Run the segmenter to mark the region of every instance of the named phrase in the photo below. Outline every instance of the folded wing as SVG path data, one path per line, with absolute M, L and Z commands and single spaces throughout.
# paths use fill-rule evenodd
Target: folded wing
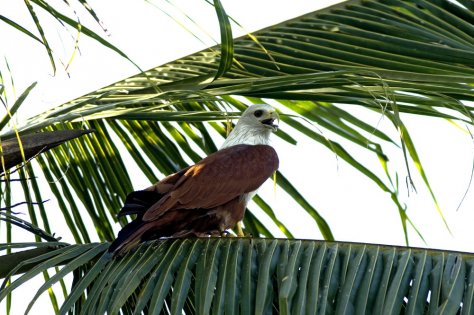
M 124 206 L 118 215 L 137 214 L 137 218 L 123 228 L 109 250 L 124 252 L 141 242 L 151 238 L 166 237 L 176 237 L 192 235 L 199 235 L 233 227 L 235 223 L 243 218 L 244 211 L 248 201 L 249 194 L 258 189 L 263 183 L 278 167 L 278 157 L 274 149 L 267 145 L 248 145 L 242 144 L 229 147 L 213 153 L 194 165 L 169 176 L 145 190 L 131 193 L 127 198 Z

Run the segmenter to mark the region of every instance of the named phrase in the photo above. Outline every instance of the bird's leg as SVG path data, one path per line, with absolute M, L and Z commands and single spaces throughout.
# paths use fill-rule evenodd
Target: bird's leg
M 234 230 L 236 234 L 235 235 L 231 232 L 227 230 L 226 230 L 224 226 L 220 226 L 219 228 L 219 232 L 221 237 L 245 237 L 245 235 L 242 228 L 242 221 L 238 221 L 236 224 L 236 225 Z
M 225 226 L 224 225 L 220 225 L 219 228 L 219 233 L 221 237 L 228 237 L 230 235 L 229 231 L 227 231 Z
M 237 237 L 245 237 L 245 235 L 242 229 L 242 221 L 238 221 L 236 225 L 236 231 Z
M 225 230 L 221 232 L 220 235 L 222 237 L 231 237 L 233 236 L 229 231 Z

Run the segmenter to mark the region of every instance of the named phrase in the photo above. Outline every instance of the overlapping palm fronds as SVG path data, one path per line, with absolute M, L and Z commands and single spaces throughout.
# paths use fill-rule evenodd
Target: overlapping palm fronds
M 54 130 L 78 128 L 95 129 L 95 133 L 39 156 L 38 161 L 77 243 L 91 243 L 90 230 L 84 226 L 78 201 L 86 210 L 101 242 L 114 238 L 113 220 L 127 193 L 133 189 L 125 157 L 127 153 L 150 181 L 156 181 L 160 175 L 173 172 L 217 149 L 215 139 L 226 134 L 228 120 L 237 117 L 245 104 L 270 100 L 292 115 L 281 115 L 287 126 L 328 148 L 379 186 L 397 206 L 406 236 L 409 220 L 399 199 L 397 182 L 391 178 L 382 144 L 399 143 L 407 157 L 416 165 L 442 216 L 414 145 L 400 115 L 406 113 L 456 120 L 471 125 L 474 75 L 474 18 L 469 1 L 421 0 L 350 1 L 285 22 L 254 33 L 255 37 L 245 36 L 232 42 L 229 22 L 219 2 L 215 2 L 221 28 L 222 44 L 155 68 L 89 94 L 33 118 L 19 129 L 20 134 L 41 130 Z M 337 246 L 293 241 L 201 240 L 157 243 L 156 255 L 153 245 L 147 244 L 121 262 L 102 255 L 107 246 L 102 243 L 56 247 L 36 260 L 30 257 L 31 271 L 18 284 L 34 274 L 62 263 L 66 265 L 40 292 L 70 272 L 75 272 L 76 282 L 61 312 L 74 308 L 76 313 L 119 311 L 128 314 L 165 309 L 175 314 L 182 308 L 191 313 L 197 311 L 234 312 L 237 305 L 223 306 L 223 300 L 232 300 L 237 293 L 233 282 L 246 272 L 251 275 L 242 292 L 242 309 L 276 309 L 282 312 L 301 311 L 302 302 L 310 310 L 325 308 L 343 312 L 354 307 L 396 314 L 402 307 L 412 313 L 439 310 L 455 313 L 462 303 L 462 312 L 469 313 L 472 301 L 471 282 L 472 257 L 433 252 L 357 247 L 347 245 L 340 255 Z M 255 202 L 276 226 L 270 228 L 249 210 L 245 216 L 245 227 L 251 235 L 272 236 L 272 228 L 277 228 L 288 237 L 293 236 L 262 198 L 256 197 Z M 393 139 L 352 114 L 348 107 L 356 105 L 385 115 L 399 132 L 400 139 Z M 324 219 L 282 174 L 277 174 L 276 182 L 313 217 L 325 239 L 332 240 L 331 230 Z M 386 177 L 382 178 L 341 143 L 341 137 L 379 157 Z M 315 300 L 300 301 L 308 277 L 307 272 L 317 284 L 329 280 L 326 295 L 311 295 Z M 130 270 L 143 271 L 128 290 L 118 290 L 127 279 L 118 276 Z M 296 141 L 287 133 L 280 131 L 276 135 L 289 142 Z M 14 138 L 14 130 L 2 133 L 2 139 Z M 223 269 L 202 270 L 207 262 Z M 289 267 L 285 270 L 277 262 L 285 257 Z M 313 124 L 327 132 L 335 137 L 324 137 Z M 191 269 L 196 278 L 190 281 L 184 274 Z M 200 257 L 196 247 L 209 249 Z M 0 294 L 8 294 L 12 290 L 7 286 Z M 294 117 L 299 114 L 311 123 Z M 329 278 L 319 279 L 329 270 Z M 425 304 L 429 293 L 431 304 Z M 353 267 L 348 261 L 358 261 Z
M 51 243 L 52 249 L 43 253 L 39 252 L 44 246 L 37 248 L 35 257 L 23 261 L 7 273 L 0 268 L 1 278 L 28 270 L 6 287 L 6 279 L 0 289 L 0 300 L 43 270 L 60 265 L 65 266 L 41 286 L 27 308 L 28 313 L 39 296 L 60 279 L 73 272 L 75 280 L 73 289 L 57 314 L 66 314 L 72 309 L 75 314 L 182 314 L 183 310 L 187 314 L 337 314 L 360 313 L 389 314 L 471 314 L 473 306 L 474 258 L 472 254 L 361 244 L 295 240 L 213 238 L 206 239 L 162 240 L 143 244 L 135 251 L 116 261 L 106 250 L 109 245 L 94 243 L 64 247 L 59 243 Z

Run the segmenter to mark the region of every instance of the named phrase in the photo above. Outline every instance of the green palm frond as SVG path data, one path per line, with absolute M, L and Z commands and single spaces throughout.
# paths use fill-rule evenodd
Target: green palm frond
M 361 132 L 370 132 L 384 142 L 394 142 L 376 128 L 358 120 L 337 103 L 361 105 L 393 118 L 394 124 L 400 131 L 402 143 L 407 153 L 419 167 L 426 185 L 430 186 L 408 132 L 399 118 L 398 112 L 413 113 L 450 119 L 457 118 L 471 124 L 471 108 L 461 102 L 472 98 L 469 84 L 474 78 L 469 60 L 471 53 L 465 41 L 457 37 L 446 38 L 447 34 L 434 26 L 429 30 L 431 14 L 454 14 L 428 5 L 424 9 L 410 7 L 415 13 L 402 10 L 395 4 L 353 1 L 268 28 L 255 34 L 261 43 L 271 54 L 271 60 L 258 44 L 246 36 L 234 42 L 234 57 L 239 63 L 226 72 L 224 77 L 202 85 L 204 79 L 217 73 L 223 62 L 217 49 L 206 50 L 123 81 L 32 119 L 27 128 L 31 130 L 56 122 L 108 118 L 108 120 L 125 121 L 131 134 L 139 133 L 144 120 L 158 121 L 158 126 L 168 120 L 196 122 L 201 132 L 206 129 L 195 121 L 229 117 L 223 112 L 206 112 L 222 108 L 223 100 L 240 111 L 244 107 L 230 96 L 236 94 L 253 98 L 278 99 L 281 104 L 330 131 L 372 151 L 380 157 L 386 159 L 379 143 L 370 140 Z M 289 117 L 284 120 L 288 125 L 322 143 L 370 178 L 397 201 L 396 188 L 386 184 L 390 178 L 384 180 L 376 176 L 335 141 L 327 139 Z M 444 55 L 459 55 L 458 59 L 440 57 L 430 54 L 419 56 L 419 49 L 434 46 Z M 379 20 L 386 15 L 397 13 L 397 22 L 382 31 Z M 171 167 L 160 166 L 160 172 L 167 173 L 176 170 Z M 395 201 L 404 222 L 404 209 L 400 202 Z M 160 162 L 172 158 L 169 165 L 175 160 L 175 156 L 160 156 Z M 201 134 L 208 146 L 213 147 L 205 134 Z M 432 43 L 435 36 L 442 41 L 442 45 Z M 404 50 L 391 43 L 403 43 Z M 451 48 L 448 44 L 456 40 L 460 41 Z M 186 130 L 181 130 L 182 139 L 186 139 Z M 325 221 L 318 220 L 320 228 L 325 225 Z M 458 5 L 455 10 L 466 13 Z M 414 24 L 423 25 L 416 31 Z M 225 55 L 233 52 L 227 48 Z M 324 232 L 331 238 L 327 228 Z M 409 31 L 411 36 L 404 36 Z
M 75 232 L 77 241 L 90 239 L 85 228 L 81 226 L 73 197 L 79 193 L 78 197 L 86 207 L 101 240 L 110 240 L 113 235 L 111 218 L 119 208 L 127 192 L 133 189 L 122 156 L 123 148 L 112 140 L 118 136 L 138 166 L 151 182 L 157 180 L 155 173 L 170 174 L 216 149 L 212 134 L 226 135 L 226 122 L 246 107 L 234 97 L 244 95 L 251 103 L 271 99 L 319 127 L 300 122 L 296 117 L 282 115 L 284 122 L 292 129 L 324 145 L 371 180 L 390 196 L 399 211 L 406 236 L 408 220 L 403 203 L 398 199 L 398 189 L 387 168 L 387 157 L 382 148 L 383 144 L 401 143 L 410 170 L 408 158 L 413 161 L 431 193 L 438 212 L 442 214 L 409 133 L 400 117 L 400 112 L 460 120 L 470 125 L 472 107 L 463 102 L 472 100 L 471 84 L 474 79 L 472 44 L 473 27 L 469 24 L 469 12 L 463 5 L 439 2 L 383 1 L 350 1 L 273 26 L 255 33 L 258 43 L 248 36 L 236 39 L 232 46 L 229 23 L 221 6 L 215 6 L 219 14 L 223 47 L 214 47 L 150 70 L 87 95 L 33 118 L 19 130 L 24 133 L 44 129 L 90 128 L 99 131 L 87 140 L 50 153 L 40 163 L 50 179 L 64 178 L 61 169 L 68 169 L 67 180 L 54 183 L 62 188 L 52 188 L 57 198 L 70 201 L 62 207 L 71 230 L 82 231 L 82 236 Z M 388 117 L 400 134 L 400 139 L 392 139 L 373 126 L 355 117 L 342 104 L 359 105 Z M 382 178 L 344 147 L 337 138 L 344 138 L 377 156 L 387 177 Z M 315 219 L 325 239 L 333 239 L 328 225 L 316 210 L 304 207 Z M 302 198 L 285 184 L 284 188 L 296 201 Z M 269 236 L 269 230 L 260 228 L 251 232 Z M 248 217 L 246 221 L 255 228 L 262 225 Z M 79 170 L 87 165 L 88 175 L 86 179 Z M 293 140 L 281 131 L 278 136 L 288 141 Z M 4 132 L 3 138 L 14 137 L 14 132 Z M 332 139 L 322 135 L 328 132 L 337 136 Z M 457 32 L 447 32 L 445 23 Z M 444 21 L 441 29 L 436 22 L 440 19 Z M 231 59 L 238 61 L 229 68 Z M 85 155 L 93 160 L 82 160 Z
M 294 133 L 306 136 L 333 152 L 368 178 L 391 198 L 399 213 L 408 244 L 408 226 L 413 225 L 398 195 L 398 179 L 394 179 L 383 147 L 387 145 L 399 146 L 409 169 L 413 163 L 433 197 L 434 204 L 443 216 L 401 114 L 406 113 L 459 121 L 472 126 L 474 67 L 474 20 L 470 1 L 420 0 L 348 1 L 265 29 L 252 34 L 232 41 L 229 22 L 220 3 L 215 2 L 220 24 L 222 44 L 149 70 L 84 96 L 32 118 L 18 129 L 2 130 L 2 142 L 33 132 L 83 129 L 96 131 L 42 154 L 36 160 L 56 199 L 76 244 L 69 246 L 54 241 L 48 249 L 42 245 L 19 256 L 24 263 L 0 271 L 3 277 L 25 273 L 10 284 L 7 279 L 0 293 L 0 300 L 34 276 L 51 268 L 64 265 L 37 291 L 39 295 L 68 274 L 75 275 L 74 285 L 61 309 L 63 314 L 72 309 L 77 313 L 151 313 L 163 311 L 174 313 L 243 313 L 357 313 L 366 310 L 375 314 L 422 313 L 472 314 L 472 255 L 468 254 L 365 245 L 270 239 L 216 239 L 161 241 L 141 245 L 136 252 L 118 261 L 106 253 L 106 243 L 90 243 L 94 238 L 104 242 L 114 238 L 115 216 L 128 192 L 142 187 L 133 187 L 131 169 L 139 169 L 151 183 L 217 150 L 217 142 L 228 133 L 230 122 L 250 103 L 271 102 L 281 110 L 285 127 L 275 135 L 290 143 L 296 143 Z M 264 225 L 262 217 L 248 210 L 244 220 L 247 232 L 253 235 L 271 237 L 276 230 L 291 238 L 293 233 L 275 215 L 266 201 L 258 195 L 254 202 L 275 226 Z M 28 200 L 30 221 L 50 234 L 50 218 L 46 215 L 34 174 L 38 168 L 26 167 L 21 176 L 31 179 L 31 186 L 22 185 Z M 277 174 L 276 183 L 312 217 L 326 240 L 333 240 L 330 227 L 314 206 L 308 203 L 284 174 Z M 399 139 L 395 139 L 352 113 L 351 106 L 358 106 L 387 117 L 399 133 Z M 344 143 L 354 144 L 379 159 L 381 172 L 377 172 Z M 11 207 L 11 183 L 5 183 L 3 203 Z M 13 246 L 10 226 L 7 230 L 7 254 Z M 84 222 L 84 215 L 93 223 L 93 231 Z M 38 202 L 40 221 L 32 208 Z M 14 257 L 5 254 L 0 261 Z
M 65 314 L 72 310 L 76 314 L 130 314 L 180 314 L 183 310 L 188 314 L 233 314 L 237 313 L 250 314 L 337 314 L 360 313 L 387 314 L 426 314 L 430 313 L 457 314 L 470 314 L 473 306 L 473 278 L 474 254 L 363 244 L 292 240 L 229 238 L 162 240 L 143 244 L 135 251 L 118 260 L 107 252 L 108 243 L 96 244 L 74 245 L 63 247 L 53 243 L 49 252 L 26 259 L 10 272 L 7 278 L 22 269 L 25 273 L 0 291 L 0 300 L 17 287 L 47 268 L 61 266 L 58 273 L 42 285 L 26 310 L 32 307 L 36 299 L 55 283 L 69 274 L 74 274 L 74 285 L 58 314 Z M 15 254 L 11 255 L 1 259 L 12 259 Z

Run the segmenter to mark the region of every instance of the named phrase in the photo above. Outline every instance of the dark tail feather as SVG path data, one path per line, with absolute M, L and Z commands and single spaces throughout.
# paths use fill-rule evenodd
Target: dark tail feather
M 137 218 L 123 227 L 121 231 L 119 232 L 117 237 L 111 244 L 108 250 L 116 255 L 122 255 L 140 243 L 143 234 L 146 230 L 145 226 L 147 223 L 142 221 L 141 218 L 146 210 L 148 209 L 160 199 L 163 195 L 153 191 L 140 190 L 142 191 L 134 191 L 127 196 L 123 207 L 117 215 L 117 217 L 128 215 L 137 214 Z
M 123 217 L 121 216 L 136 214 L 140 216 L 149 208 L 160 199 L 163 195 L 153 191 L 140 190 L 142 191 L 135 191 L 129 194 L 126 198 L 124 205 L 120 211 L 117 215 L 117 217 Z
M 108 250 L 110 252 L 115 252 L 119 249 L 119 254 L 123 250 L 119 248 L 126 246 L 129 243 L 134 240 L 133 234 L 147 223 L 144 222 L 140 220 L 142 219 L 137 219 L 133 221 L 124 226 L 120 232 L 119 232 L 117 237 L 111 244 Z M 137 243 L 141 240 L 139 239 L 138 238 Z

